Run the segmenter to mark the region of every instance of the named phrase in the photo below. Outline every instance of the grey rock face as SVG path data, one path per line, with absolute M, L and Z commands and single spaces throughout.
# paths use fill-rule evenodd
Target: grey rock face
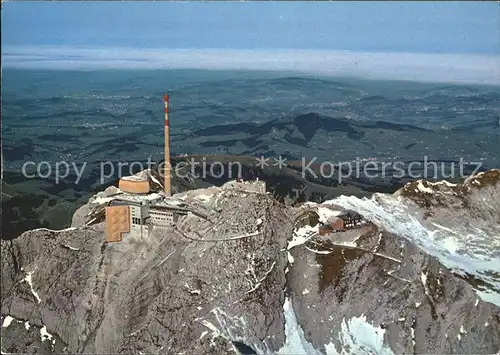
M 372 225 L 369 230 L 358 236 L 354 246 L 335 245 L 335 240 L 311 239 L 303 245 L 293 248 L 291 252 L 294 261 L 287 278 L 293 297 L 296 315 L 306 334 L 315 348 L 325 351 L 324 344 L 333 344 L 338 351 L 346 347 L 340 334 L 347 331 L 341 326 L 353 318 L 363 318 L 372 326 L 380 329 L 385 346 L 377 349 L 381 353 L 413 353 L 496 353 L 500 347 L 500 340 L 496 335 L 500 330 L 500 312 L 497 306 L 480 300 L 468 283 L 454 275 L 437 261 L 400 237 L 385 232 Z
M 113 195 L 118 193 L 120 190 L 113 186 L 111 186 L 103 191 L 98 193 L 89 199 L 88 203 L 84 205 L 77 209 L 73 215 L 72 220 L 71 227 L 79 228 L 88 225 L 90 221 L 94 223 L 104 220 L 105 214 L 106 199 Z
M 293 225 L 286 208 L 265 195 L 248 194 L 242 199 L 240 193 L 226 192 L 216 189 L 207 193 L 211 200 L 218 199 L 217 205 L 220 212 L 206 220 L 190 215 L 180 222 L 179 230 L 154 229 L 148 239 L 141 242 L 125 241 L 114 244 L 104 244 L 103 224 L 56 233 L 43 230 L 25 233 L 15 241 L 2 244 L 2 315 L 45 327 L 58 339 L 55 343 L 70 353 L 173 353 L 204 350 L 219 353 L 234 347 L 229 340 L 239 340 L 261 353 L 270 352 L 284 341 L 282 308 L 286 261 L 285 246 Z M 11 325 L 3 331 L 5 351 L 26 351 L 29 345 L 16 335 L 15 328 Z M 23 281 L 29 273 L 33 291 L 28 283 Z M 44 342 L 45 349 L 58 350 Z M 195 241 L 202 238 L 207 241 Z
M 466 246 L 460 248 L 459 253 L 469 255 L 479 252 L 493 258 L 500 258 L 500 170 L 491 170 L 469 178 L 462 184 L 455 185 L 443 182 L 434 183 L 420 182 L 409 184 L 395 194 L 404 198 L 403 203 L 408 206 L 414 216 L 428 229 L 434 229 L 438 228 L 445 232 L 447 228 L 463 235 L 474 233 L 474 238 L 467 237 L 468 241 Z
M 174 229 L 153 228 L 142 240 L 126 239 L 119 243 L 104 244 L 104 222 L 86 226 L 89 216 L 100 213 L 111 190 L 101 193 L 75 213 L 72 229 L 60 231 L 40 230 L 31 231 L 12 241 L 2 241 L 2 352 L 163 354 L 168 353 L 238 353 L 236 342 L 245 344 L 259 354 L 414 353 L 497 353 L 500 349 L 500 307 L 481 299 L 470 281 L 450 269 L 407 236 L 388 231 L 383 225 L 368 223 L 358 229 L 321 236 L 306 237 L 304 231 L 317 232 L 317 206 L 288 207 L 265 195 L 214 188 L 184 192 L 175 196 L 203 213 L 184 216 Z M 340 198 L 336 208 L 348 203 Z M 399 203 L 414 203 L 403 199 Z

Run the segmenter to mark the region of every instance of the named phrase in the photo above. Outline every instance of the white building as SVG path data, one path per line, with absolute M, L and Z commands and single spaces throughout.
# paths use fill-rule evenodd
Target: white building
M 109 242 L 115 242 L 130 238 L 140 240 L 149 236 L 150 229 L 155 227 L 168 228 L 175 226 L 181 216 L 188 215 L 192 210 L 181 200 L 170 197 L 166 198 L 162 195 L 156 193 L 147 194 L 122 193 L 112 197 L 106 209 L 106 240 Z
M 157 226 L 164 227 L 168 227 L 172 226 L 176 224 L 180 216 L 189 214 L 189 209 L 182 207 L 177 204 L 170 204 L 165 201 L 160 201 L 153 204 L 150 209 L 149 213 L 151 224 Z
M 252 181 L 234 180 L 228 182 L 221 187 L 224 189 L 228 189 L 242 191 L 259 193 L 264 194 L 266 193 L 266 185 L 265 181 L 261 181 L 257 179 L 258 180 Z

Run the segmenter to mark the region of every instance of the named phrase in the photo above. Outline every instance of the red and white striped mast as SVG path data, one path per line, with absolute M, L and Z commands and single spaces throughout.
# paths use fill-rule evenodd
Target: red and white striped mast
M 164 150 L 164 188 L 165 196 L 171 196 L 171 172 L 170 151 L 170 139 L 169 124 L 169 120 L 168 116 L 169 110 L 168 106 L 169 98 L 168 94 L 164 94 L 164 137 L 165 141 Z

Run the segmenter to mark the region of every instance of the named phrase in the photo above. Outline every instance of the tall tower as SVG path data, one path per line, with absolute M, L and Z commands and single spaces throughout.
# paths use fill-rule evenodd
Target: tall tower
M 170 141 L 169 124 L 168 111 L 169 113 L 168 104 L 169 98 L 168 94 L 164 94 L 164 112 L 165 116 L 164 121 L 164 137 L 165 141 L 164 150 L 164 188 L 165 196 L 171 196 L 171 174 L 170 151 Z

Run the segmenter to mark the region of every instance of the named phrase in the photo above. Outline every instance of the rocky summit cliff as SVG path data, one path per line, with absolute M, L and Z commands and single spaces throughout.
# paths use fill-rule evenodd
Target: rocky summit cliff
M 461 185 L 420 181 L 408 184 L 394 195 L 376 194 L 369 200 L 345 196 L 321 204 L 309 203 L 295 208 L 279 203 L 268 195 L 212 187 L 174 195 L 199 211 L 181 218 L 174 229 L 155 229 L 142 241 L 125 239 L 119 243 L 104 244 L 103 203 L 115 189 L 109 188 L 91 199 L 75 213 L 72 227 L 61 231 L 42 229 L 30 231 L 11 241 L 2 241 L 2 353 L 108 353 L 141 354 L 190 353 L 325 354 L 473 353 L 495 354 L 500 351 L 500 203 L 500 171 L 494 170 L 470 178 Z M 363 218 L 356 228 L 334 233 L 319 233 L 319 226 L 347 211 Z

